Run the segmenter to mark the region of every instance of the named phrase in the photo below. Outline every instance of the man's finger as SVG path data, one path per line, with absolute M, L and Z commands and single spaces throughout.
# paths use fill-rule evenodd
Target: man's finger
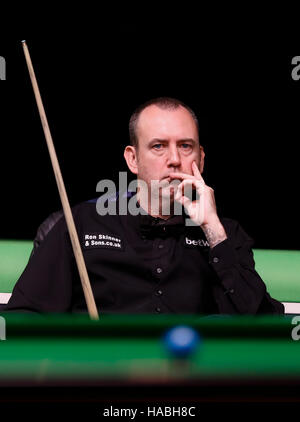
M 189 198 L 184 195 L 182 191 L 178 190 L 175 196 L 175 200 L 180 203 L 181 203 L 187 210 L 192 202 Z
M 193 179 L 191 180 L 195 179 L 195 176 L 189 174 L 178 172 L 171 172 L 169 175 L 170 178 L 173 179 Z
M 188 187 L 188 186 L 196 188 L 198 191 L 202 193 L 205 186 L 205 183 L 198 179 L 194 178 L 193 179 L 189 178 L 190 179 L 184 179 L 176 188 L 182 192 L 183 192 L 184 188 Z
M 205 183 L 200 171 L 200 170 L 197 165 L 195 161 L 193 161 L 192 166 L 192 170 L 194 175 L 197 179 L 203 181 L 201 182 Z

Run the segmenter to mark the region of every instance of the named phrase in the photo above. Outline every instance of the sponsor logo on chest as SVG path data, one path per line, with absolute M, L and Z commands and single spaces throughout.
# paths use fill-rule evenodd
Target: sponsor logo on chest
M 106 234 L 98 233 L 86 233 L 85 235 L 84 233 L 83 245 L 84 249 L 105 248 L 111 249 L 122 250 L 124 249 L 122 239 L 119 237 L 115 235 Z
M 191 239 L 186 236 L 185 237 L 185 245 L 189 247 L 209 247 L 209 244 L 207 240 L 205 239 Z

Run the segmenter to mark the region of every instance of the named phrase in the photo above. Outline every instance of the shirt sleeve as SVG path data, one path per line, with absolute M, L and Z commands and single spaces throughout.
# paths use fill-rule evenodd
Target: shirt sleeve
M 220 282 L 214 285 L 214 294 L 220 313 L 231 314 L 284 314 L 284 306 L 278 301 L 272 298 L 267 291 L 265 284 L 255 269 L 252 247 L 254 243 L 237 222 L 225 218 L 222 222 L 228 237 L 209 251 L 209 262 L 216 273 Z
M 71 310 L 72 290 L 72 279 L 74 264 L 74 258 L 72 253 L 71 244 L 64 219 L 63 217 L 52 229 L 30 259 L 24 271 L 17 282 L 13 290 L 12 295 L 7 305 L 1 308 L 1 311 L 32 312 L 67 312 Z

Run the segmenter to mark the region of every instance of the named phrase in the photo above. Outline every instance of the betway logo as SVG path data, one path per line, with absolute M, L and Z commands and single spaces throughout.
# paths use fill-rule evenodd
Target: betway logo
M 190 239 L 187 237 L 185 237 L 185 241 L 186 245 L 193 246 L 202 246 L 209 247 L 209 244 L 207 240 L 201 239 Z

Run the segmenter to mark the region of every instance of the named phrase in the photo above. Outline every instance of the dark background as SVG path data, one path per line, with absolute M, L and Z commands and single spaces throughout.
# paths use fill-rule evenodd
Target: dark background
M 203 176 L 207 184 L 214 188 L 219 214 L 237 219 L 254 239 L 256 248 L 285 249 L 299 249 L 298 208 L 298 158 L 300 95 L 300 83 L 291 79 L 292 57 L 300 53 L 296 46 L 294 36 L 267 27 L 251 27 L 211 28 L 205 31 L 183 27 L 175 31 L 169 26 L 123 25 L 95 34 L 84 33 L 74 38 L 67 32 L 59 37 L 46 37 L 41 31 L 30 37 L 23 33 L 19 37 L 1 37 L 0 53 L 7 61 L 7 81 L 0 81 L 1 163 L 1 215 L 0 238 L 32 239 L 39 224 L 52 212 L 61 208 L 60 201 L 22 49 L 21 39 L 26 37 L 71 205 L 97 196 L 96 183 L 103 178 L 118 181 L 118 172 L 127 170 L 122 151 L 128 142 L 128 120 L 134 108 L 142 102 L 157 96 L 171 96 L 181 99 L 194 109 L 200 121 L 200 138 L 206 153 L 206 162 Z

